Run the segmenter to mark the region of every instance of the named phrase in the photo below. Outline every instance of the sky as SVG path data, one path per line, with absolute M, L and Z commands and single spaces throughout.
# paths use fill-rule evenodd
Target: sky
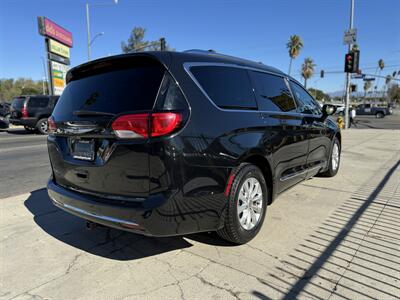
M 316 74 L 308 81 L 308 87 L 314 87 L 330 92 L 342 90 L 344 85 L 344 56 L 347 51 L 347 46 L 343 45 L 343 33 L 349 26 L 350 0 L 275 0 L 253 1 L 204 0 L 200 1 L 156 0 L 119 0 L 117 5 L 113 0 L 88 0 L 90 7 L 90 21 L 92 38 L 96 33 L 104 32 L 104 36 L 99 36 L 92 45 L 92 57 L 97 58 L 121 53 L 121 41 L 126 41 L 133 27 L 140 26 L 146 28 L 146 39 L 153 40 L 165 37 L 170 46 L 179 51 L 190 49 L 212 49 L 218 52 L 262 62 L 287 72 L 289 63 L 289 58 L 286 45 L 290 35 L 297 34 L 304 40 L 304 47 L 293 63 L 292 76 L 301 81 L 300 72 L 301 65 L 306 57 L 311 57 L 316 65 Z M 44 38 L 38 34 L 37 16 L 45 16 L 72 32 L 74 45 L 71 51 L 71 66 L 75 66 L 87 61 L 87 42 L 85 0 L 0 0 L 0 78 L 12 78 L 25 77 L 37 80 L 42 79 L 44 75 L 42 59 L 45 55 Z M 400 0 L 355 0 L 354 27 L 358 29 L 357 42 L 361 51 L 360 66 L 364 73 L 375 73 L 378 60 L 382 58 L 386 65 L 381 75 L 389 74 L 400 69 Z M 325 78 L 320 78 L 319 73 L 322 68 L 325 72 Z M 361 91 L 362 87 L 362 80 L 355 80 Z M 108 5 L 95 5 L 103 2 Z

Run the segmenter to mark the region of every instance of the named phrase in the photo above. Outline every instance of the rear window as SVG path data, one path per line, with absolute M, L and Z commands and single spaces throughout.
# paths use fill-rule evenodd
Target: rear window
M 124 65 L 118 64 L 110 64 L 102 71 L 101 67 L 95 68 L 94 72 L 86 74 L 81 73 L 76 76 L 79 79 L 70 81 L 60 97 L 52 115 L 58 120 L 71 119 L 74 111 L 94 111 L 112 113 L 117 114 L 127 112 L 146 110 L 151 110 L 153 106 L 164 73 L 164 69 L 160 64 L 152 63 L 133 66 L 128 62 Z
M 251 71 L 251 75 L 253 79 L 256 89 L 255 91 L 259 105 L 260 110 L 271 111 L 281 111 L 285 112 L 292 111 L 296 110 L 296 105 L 286 84 L 283 78 L 278 76 L 260 72 Z
M 23 106 L 25 98 L 15 98 L 12 103 L 11 107 L 14 109 L 16 109 L 20 110 Z
M 49 102 L 49 98 L 45 97 L 31 97 L 28 102 L 28 107 L 31 108 L 42 108 L 47 107 Z
M 197 67 L 191 67 L 191 72 L 212 101 L 220 108 L 231 109 L 257 109 L 257 107 L 252 88 L 247 71 L 244 69 L 232 67 L 208 66 L 199 66 Z

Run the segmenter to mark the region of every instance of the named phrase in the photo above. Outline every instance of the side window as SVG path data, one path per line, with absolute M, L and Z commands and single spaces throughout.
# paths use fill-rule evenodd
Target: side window
M 155 110 L 180 110 L 184 109 L 188 107 L 186 100 L 179 87 L 171 76 L 168 72 L 166 72 L 163 79 L 159 90 L 158 95 L 155 106 Z
M 286 84 L 282 77 L 260 72 L 252 71 L 250 73 L 255 85 L 255 91 L 259 106 L 259 110 L 276 111 L 281 111 L 285 112 L 292 111 L 296 110 L 296 105 Z
M 321 114 L 321 110 L 319 106 L 311 96 L 299 85 L 293 82 L 291 82 L 291 88 L 294 95 L 298 103 L 298 112 L 308 114 L 314 114 L 318 115 Z
M 28 106 L 34 108 L 42 108 L 47 107 L 49 100 L 49 98 L 41 97 L 33 97 L 29 99 Z
M 218 107 L 228 109 L 257 109 L 257 105 L 255 100 L 253 91 L 248 74 L 246 69 L 232 67 L 210 66 L 200 66 L 196 67 L 191 67 L 190 71 L 210 98 Z

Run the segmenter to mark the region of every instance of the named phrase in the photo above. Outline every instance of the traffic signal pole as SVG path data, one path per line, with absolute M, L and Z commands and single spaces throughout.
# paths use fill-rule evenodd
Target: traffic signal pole
M 346 74 L 346 85 L 345 90 L 346 88 L 345 95 L 345 129 L 349 129 L 349 124 L 350 118 L 349 118 L 350 98 L 350 87 L 351 75 L 348 71 Z M 353 29 L 354 8 L 354 0 L 351 0 L 350 15 L 350 30 Z M 348 48 L 348 52 L 349 54 L 352 48 L 352 44 L 349 44 Z

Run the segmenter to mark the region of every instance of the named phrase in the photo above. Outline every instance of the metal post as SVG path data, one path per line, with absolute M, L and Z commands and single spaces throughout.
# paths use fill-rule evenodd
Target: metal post
M 47 74 L 46 67 L 46 62 L 44 57 L 41 57 L 42 59 L 44 75 L 43 80 L 44 78 L 43 85 L 43 94 L 46 95 L 46 92 L 45 91 L 49 91 L 49 86 Z M 46 83 L 46 90 L 44 88 L 44 80 Z M 46 53 L 47 55 L 47 50 Z
M 346 73 L 346 85 L 345 90 L 346 88 L 345 94 L 346 92 L 345 105 L 345 129 L 348 129 L 349 127 L 349 119 L 350 121 L 349 115 L 350 95 L 350 85 L 351 75 L 350 73 Z M 351 29 L 353 28 L 354 8 L 354 0 L 351 0 L 350 15 L 350 25 L 349 29 Z M 352 48 L 352 44 L 349 44 L 348 51 L 349 52 L 350 52 Z
M 91 59 L 91 48 L 90 41 L 91 43 L 90 31 L 90 27 L 89 10 L 89 4 L 87 0 L 86 5 L 86 14 L 87 32 L 87 38 L 88 56 L 88 61 L 92 60 Z

